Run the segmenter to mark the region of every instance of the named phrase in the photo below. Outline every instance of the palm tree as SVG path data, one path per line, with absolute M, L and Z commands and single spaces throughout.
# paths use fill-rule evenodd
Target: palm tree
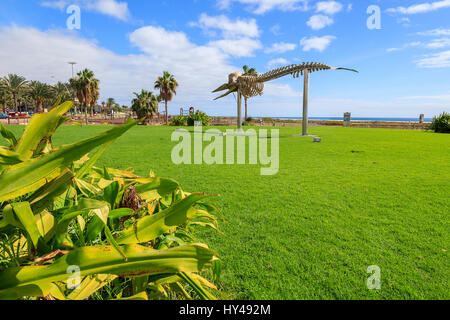
M 17 74 L 9 74 L 8 76 L 3 78 L 3 81 L 4 85 L 9 93 L 13 96 L 15 113 L 16 112 L 18 112 L 17 105 L 18 95 L 21 93 L 28 83 L 24 77 L 16 75 Z
M 113 108 L 116 103 L 114 98 L 108 98 L 107 101 L 106 106 L 110 113 L 111 119 L 113 119 Z
M 83 84 L 79 78 L 71 78 L 69 81 L 71 87 L 74 93 L 74 98 L 76 95 L 76 98 L 74 102 L 78 102 L 79 106 L 82 106 L 84 103 L 83 88 Z M 75 112 L 77 111 L 75 106 Z
M 158 107 L 159 101 L 158 97 L 153 94 L 153 93 L 143 89 L 142 88 L 141 93 L 133 93 L 137 97 L 132 100 L 132 106 L 131 108 L 136 114 L 140 119 L 144 119 L 145 122 L 147 122 L 155 116 L 158 112 Z
M 6 113 L 8 98 L 8 92 L 5 85 L 4 85 L 3 81 L 0 80 L 0 103 L 2 106 L 2 112 L 5 113 Z
M 102 113 L 104 113 L 104 114 L 105 120 L 107 115 L 106 108 L 106 102 L 104 101 L 101 102 L 102 108 Z
M 95 103 L 98 99 L 97 91 L 98 89 L 99 80 L 94 77 L 94 72 L 88 69 L 84 69 L 77 74 L 77 78 L 69 80 L 76 91 L 78 99 L 80 103 L 84 108 L 86 124 L 88 123 L 88 106 L 91 106 L 91 110 L 95 98 Z
M 54 98 L 55 102 L 59 100 L 62 102 L 68 101 L 73 99 L 74 98 L 74 94 L 70 84 L 69 83 L 57 82 L 54 86 L 53 84 Z
M 32 81 L 30 84 L 28 89 L 27 94 L 35 103 L 36 108 L 35 111 L 37 113 L 42 113 L 43 111 L 43 105 L 46 100 L 50 100 L 54 95 L 53 88 L 50 86 L 44 83 L 37 81 Z
M 165 101 L 165 113 L 166 125 L 168 125 L 168 101 L 172 101 L 173 95 L 176 95 L 176 90 L 178 86 L 178 84 L 174 77 L 169 72 L 165 71 L 164 70 L 163 75 L 163 76 L 158 78 L 155 84 L 154 88 L 160 90 L 160 95 L 161 99 Z
M 100 80 L 93 78 L 90 84 L 90 105 L 91 117 L 93 117 L 94 113 L 94 108 L 100 96 L 99 81 Z
M 244 65 L 243 68 L 244 74 L 242 75 L 246 75 L 257 76 L 258 74 L 258 73 L 255 68 L 250 68 L 246 65 Z M 245 106 L 245 120 L 249 119 L 248 118 L 248 111 L 247 100 L 248 98 L 244 96 Z

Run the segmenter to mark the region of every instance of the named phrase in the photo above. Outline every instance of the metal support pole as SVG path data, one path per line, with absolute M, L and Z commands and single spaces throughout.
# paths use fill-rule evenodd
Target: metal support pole
M 242 95 L 238 90 L 237 95 L 237 114 L 238 112 L 237 119 L 237 125 L 238 131 L 242 131 Z
M 305 68 L 304 73 L 304 80 L 303 101 L 303 119 L 302 123 L 303 127 L 302 134 L 304 136 L 308 136 L 308 108 L 309 88 L 309 70 Z

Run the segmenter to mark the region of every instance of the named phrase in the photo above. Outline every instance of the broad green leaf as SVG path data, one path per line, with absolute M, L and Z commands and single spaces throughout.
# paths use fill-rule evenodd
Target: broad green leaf
M 73 102 L 68 101 L 55 108 L 48 113 L 37 114 L 33 116 L 26 128 L 22 136 L 15 147 L 15 151 L 20 154 L 25 158 L 31 158 L 38 147 L 44 139 L 44 142 L 52 136 L 59 124 L 60 118 L 73 106 Z
M 86 247 L 76 249 L 60 258 L 50 266 L 30 266 L 9 268 L 0 272 L 0 297 L 5 296 L 24 287 L 37 284 L 47 284 L 59 281 L 67 281 L 71 275 L 67 273 L 68 266 L 78 266 L 81 277 L 99 274 L 112 274 L 127 277 L 185 272 L 199 272 L 210 266 L 215 256 L 214 252 L 200 243 L 160 251 L 138 245 L 129 245 L 122 247 L 129 260 L 124 262 L 123 257 L 110 246 Z
M 21 155 L 13 151 L 7 149 L 3 147 L 0 147 L 0 166 L 5 165 L 12 165 L 20 163 L 24 160 L 21 156 Z
M 93 156 L 86 162 L 84 164 L 77 172 L 76 174 L 76 178 L 81 179 L 87 175 L 91 169 L 93 165 L 97 162 L 100 157 L 104 152 L 111 144 L 113 142 L 109 142 L 101 146 Z
M 31 205 L 33 211 L 37 213 L 41 211 L 47 207 L 53 204 L 54 200 L 60 196 L 65 193 L 70 186 L 73 178 L 73 173 L 69 169 L 65 169 L 61 175 L 44 186 L 31 195 L 28 199 Z
M 0 134 L 9 142 L 10 146 L 14 146 L 17 144 L 17 140 L 14 134 L 9 130 L 1 123 L 0 124 Z
M 0 290 L 0 300 L 14 300 L 19 299 L 23 297 L 43 297 L 51 295 L 57 299 L 61 300 L 65 300 L 65 298 L 58 287 L 53 283 L 42 283 L 38 282 L 36 283 L 18 287 L 8 290 Z
M 47 212 L 46 212 L 42 214 L 35 215 L 36 223 L 38 229 L 41 236 L 44 238 L 45 242 L 47 242 L 53 237 L 56 232 L 56 221 L 54 217 L 51 213 Z
M 162 178 L 149 178 L 147 183 L 135 186 L 136 191 L 141 197 L 143 199 L 149 202 L 159 198 L 164 197 L 172 193 L 180 187 L 179 183 L 172 179 Z
M 106 238 L 108 241 L 117 252 L 122 256 L 125 261 L 129 260 L 128 259 L 121 247 L 118 245 L 111 232 L 107 224 L 104 225 L 104 230 Z
M 83 180 L 75 178 L 74 181 L 76 186 L 77 186 L 81 193 L 87 197 L 94 196 L 92 195 L 96 195 L 101 191 L 93 185 Z
M 41 234 L 37 226 L 35 217 L 28 202 L 22 202 L 20 203 L 11 203 L 10 205 L 15 214 L 25 230 L 28 234 L 33 244 L 34 248 L 38 248 L 38 243 L 41 238 Z
M 103 199 L 109 203 L 112 210 L 113 209 L 114 209 L 118 200 L 119 190 L 120 192 L 120 187 L 119 182 L 115 181 L 110 184 L 104 189 L 104 194 Z
M 95 210 L 109 210 L 108 204 L 105 202 L 97 200 L 84 198 L 80 200 L 77 206 L 72 207 L 61 210 L 60 215 L 61 216 L 58 221 L 56 236 L 54 240 L 56 247 L 61 248 L 65 247 L 64 243 L 65 243 L 67 236 L 68 229 L 70 222 L 78 216 L 84 213 L 88 213 Z M 97 214 L 93 219 L 99 219 Z M 88 226 L 88 234 L 89 232 L 89 224 Z
M 81 283 L 79 287 L 71 292 L 67 297 L 67 299 L 72 300 L 84 300 L 89 298 L 93 294 L 107 284 L 117 278 L 117 275 L 99 274 L 98 275 L 90 276 L 86 277 Z
M 118 219 L 120 218 L 134 215 L 134 210 L 127 208 L 119 208 L 121 209 L 116 209 L 111 211 L 108 216 L 109 219 L 112 220 Z
M 182 272 L 178 275 L 190 285 L 199 296 L 202 300 L 217 300 L 217 298 L 205 289 L 202 285 L 198 280 L 198 278 L 195 278 L 190 274 L 186 272 Z
M 60 175 L 62 170 L 76 160 L 80 158 L 96 147 L 116 139 L 136 124 L 137 122 L 131 121 L 124 125 L 111 129 L 92 138 L 86 139 L 74 144 L 62 147 L 58 150 L 51 153 L 32 160 L 27 161 L 14 166 L 8 171 L 0 176 L 0 201 L 7 201 L 34 191 L 38 189 L 54 178 Z
M 139 300 L 143 301 L 144 300 L 148 300 L 148 296 L 146 292 L 141 292 L 137 294 L 130 297 L 115 299 L 116 300 L 125 300 L 123 301 L 132 300 Z
M 198 193 L 195 193 L 180 201 L 167 209 L 160 212 L 152 216 L 146 216 L 142 218 L 137 222 L 137 226 L 133 226 L 123 231 L 117 240 L 118 244 L 144 243 L 145 242 L 150 241 L 158 237 L 162 234 L 172 229 L 185 223 L 189 216 L 188 214 L 191 207 L 198 201 L 208 196 Z

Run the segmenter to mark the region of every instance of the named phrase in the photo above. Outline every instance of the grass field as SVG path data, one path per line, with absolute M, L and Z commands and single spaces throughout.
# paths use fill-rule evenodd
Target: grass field
M 125 168 L 133 166 L 138 174 L 147 174 L 151 168 L 160 176 L 171 177 L 182 183 L 185 190 L 222 195 L 212 200 L 222 209 L 226 221 L 219 225 L 225 237 L 211 230 L 201 230 L 197 236 L 218 252 L 224 263 L 222 282 L 224 289 L 232 298 L 254 299 L 450 299 L 450 262 L 448 254 L 450 239 L 450 135 L 419 131 L 345 128 L 312 128 L 311 133 L 320 135 L 324 142 L 313 144 L 311 138 L 292 137 L 300 128 L 282 128 L 280 132 L 280 170 L 276 176 L 260 176 L 260 165 L 174 165 L 171 161 L 171 149 L 176 143 L 169 141 L 174 128 L 160 127 L 136 127 L 118 140 L 101 158 L 100 163 L 110 166 Z M 56 135 L 55 144 L 61 144 L 75 141 L 102 131 L 107 127 L 62 127 Z M 366 286 L 368 265 L 377 265 L 381 268 L 382 290 L 369 291 Z M 12 128 L 16 133 L 24 129 L 16 126 Z

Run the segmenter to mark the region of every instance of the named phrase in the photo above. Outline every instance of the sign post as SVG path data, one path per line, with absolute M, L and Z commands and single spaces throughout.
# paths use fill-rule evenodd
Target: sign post
M 349 112 L 345 113 L 344 114 L 344 127 L 350 127 L 351 125 L 351 113 L 347 113 Z

